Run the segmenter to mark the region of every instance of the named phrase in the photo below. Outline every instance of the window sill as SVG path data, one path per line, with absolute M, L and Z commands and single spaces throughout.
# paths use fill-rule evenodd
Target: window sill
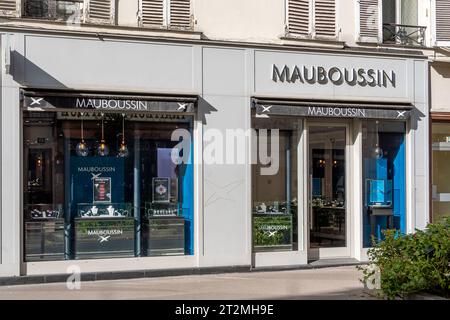
M 426 49 L 430 49 L 431 47 L 426 46 L 412 45 L 406 45 L 391 43 L 374 42 L 364 41 L 357 41 L 356 44 L 366 46 L 375 46 L 385 48 L 396 48 L 413 49 L 422 50 Z
M 311 47 L 309 46 L 328 48 L 337 48 L 341 49 L 345 47 L 345 42 L 339 41 L 335 38 L 306 38 L 287 36 L 281 36 L 280 39 L 283 45 L 306 46 Z
M 171 28 L 163 27 L 159 28 L 155 27 L 127 26 L 104 24 L 83 23 L 79 24 L 68 24 L 64 21 L 60 21 L 29 18 L 12 18 L 0 17 L 0 27 L 4 27 L 15 28 L 25 30 L 47 30 L 53 32 L 75 32 L 79 31 L 89 33 L 89 32 L 106 35 L 111 34 L 111 35 L 155 37 L 162 38 L 176 38 L 200 40 L 202 37 L 202 32 L 177 28 Z

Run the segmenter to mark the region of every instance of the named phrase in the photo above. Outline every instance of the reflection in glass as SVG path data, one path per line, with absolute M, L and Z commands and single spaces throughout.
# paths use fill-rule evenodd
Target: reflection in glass
M 432 127 L 432 208 L 432 222 L 436 222 L 440 221 L 445 217 L 450 216 L 450 123 L 446 122 L 433 122 Z
M 404 233 L 406 228 L 405 223 L 405 185 L 406 181 L 405 176 L 405 123 L 392 121 L 379 121 L 367 120 L 362 122 L 362 149 L 363 171 L 363 196 L 364 200 L 363 215 L 363 241 L 364 247 L 368 247 L 372 245 L 372 240 L 377 241 L 383 238 L 383 230 L 388 229 L 397 229 Z M 382 151 L 381 155 L 373 151 L 379 147 Z
M 193 165 L 182 163 L 174 164 L 170 156 L 178 141 L 171 141 L 172 131 L 178 128 L 191 130 L 191 120 L 190 116 L 165 116 L 170 121 L 161 121 L 157 115 L 107 112 L 103 114 L 96 112 L 33 112 L 25 111 L 23 115 L 24 121 L 24 185 L 25 261 L 108 258 L 158 255 L 193 254 Z M 153 187 L 154 180 L 167 181 L 164 192 Z M 155 205 L 156 191 L 159 197 L 168 201 Z M 190 150 L 183 150 L 192 162 Z M 80 149 L 81 141 L 85 145 Z
M 346 202 L 345 175 L 346 159 L 345 155 L 346 139 L 346 127 L 316 126 L 309 126 L 309 162 L 310 166 L 309 170 L 311 187 L 311 213 L 310 248 L 337 247 L 346 247 Z
M 267 149 L 272 160 L 268 165 L 263 165 L 259 159 L 258 163 L 253 166 L 252 181 L 253 211 L 253 248 L 255 252 L 262 251 L 273 251 L 296 250 L 298 246 L 297 217 L 297 209 L 298 205 L 297 196 L 297 156 L 298 132 L 296 128 L 292 130 L 279 131 L 279 135 L 272 137 L 270 130 L 267 130 Z M 275 174 L 267 175 L 262 174 L 263 168 L 268 167 L 276 162 L 272 157 L 279 156 L 278 166 L 278 170 Z M 256 131 L 258 138 L 253 142 L 257 144 L 258 154 L 264 140 L 261 140 L 261 134 L 264 129 L 260 129 Z M 271 139 L 278 139 L 278 150 L 273 148 L 277 143 Z

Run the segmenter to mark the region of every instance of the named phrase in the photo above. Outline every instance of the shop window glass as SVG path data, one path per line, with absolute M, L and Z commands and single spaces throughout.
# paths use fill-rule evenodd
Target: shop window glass
M 385 121 L 368 120 L 362 123 L 363 194 L 364 205 L 363 212 L 363 241 L 364 247 L 371 247 L 373 238 L 376 242 L 383 238 L 382 231 L 386 229 L 396 229 L 403 233 L 406 233 L 406 191 L 405 186 L 406 182 L 405 173 L 405 122 Z
M 262 146 L 266 145 L 267 154 L 272 159 L 277 155 L 279 160 L 266 163 L 258 156 L 252 170 L 253 222 L 253 248 L 255 252 L 297 250 L 298 246 L 297 214 L 298 210 L 297 167 L 298 130 L 280 130 L 278 135 L 273 136 L 271 130 L 258 129 L 253 143 L 256 144 L 254 149 L 259 156 Z M 278 163 L 276 172 L 263 173 L 264 169 L 274 165 Z M 267 136 L 266 140 L 261 136 Z M 278 143 L 273 144 L 276 139 Z
M 191 120 L 189 116 L 174 116 L 172 120 L 157 120 L 171 117 L 159 117 L 146 114 L 83 112 L 34 112 L 24 111 L 24 187 L 25 261 L 130 257 L 192 254 L 193 226 L 192 165 L 188 163 L 174 164 L 170 156 L 179 141 L 171 141 L 171 133 L 178 128 L 191 130 Z M 179 150 L 192 156 L 190 150 Z
M 346 148 L 347 142 L 345 126 L 336 126 L 318 125 L 310 124 L 308 129 L 309 161 L 309 172 L 311 216 L 310 229 L 310 247 L 315 248 L 338 247 L 345 247 L 347 242 L 346 235 L 347 208 L 346 203 Z
M 432 125 L 432 202 L 432 221 L 437 222 L 450 215 L 450 123 L 443 123 L 434 122 Z
M 24 0 L 24 17 L 30 18 L 34 18 L 56 20 L 61 20 L 65 21 L 77 14 L 81 17 L 81 12 L 83 8 L 83 0 L 69 0 L 71 1 L 63 0 Z

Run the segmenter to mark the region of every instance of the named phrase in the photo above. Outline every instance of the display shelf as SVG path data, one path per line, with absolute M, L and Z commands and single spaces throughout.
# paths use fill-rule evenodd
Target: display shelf
M 148 217 L 172 217 L 181 216 L 182 214 L 182 207 L 181 209 L 179 203 L 160 203 L 146 202 L 144 208 L 145 206 L 145 215 Z
M 64 214 L 63 208 L 62 204 L 30 204 L 24 206 L 24 210 L 25 216 L 27 220 L 43 220 L 56 219 L 63 218 Z
M 253 215 L 253 247 L 256 252 L 275 251 L 289 251 L 293 249 L 293 220 L 291 214 L 276 215 L 268 213 L 258 213 Z
M 48 218 L 46 219 L 42 218 L 39 220 L 25 221 L 25 261 L 30 262 L 37 261 L 64 260 L 65 256 L 64 247 L 64 219 Z
M 432 150 L 435 151 L 450 151 L 450 142 L 434 142 L 432 145 Z
M 98 218 L 119 217 L 132 217 L 132 207 L 131 203 L 109 203 L 105 204 L 91 203 L 78 203 L 77 206 L 77 211 L 78 217 L 86 219 Z
M 151 216 L 144 219 L 143 224 L 143 245 L 146 256 L 177 255 L 185 255 L 185 225 L 186 223 L 184 218 L 179 216 L 167 216 L 163 217 L 159 216 Z
M 74 218 L 75 232 L 75 259 L 111 258 L 118 257 L 134 257 L 135 237 L 135 220 L 131 217 L 111 217 L 81 218 Z
M 433 201 L 440 202 L 450 202 L 450 193 L 437 193 L 433 195 Z

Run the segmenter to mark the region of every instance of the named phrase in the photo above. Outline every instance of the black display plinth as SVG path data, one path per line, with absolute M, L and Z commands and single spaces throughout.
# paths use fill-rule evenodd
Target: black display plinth
M 143 248 L 147 256 L 170 255 L 185 255 L 185 221 L 183 217 L 175 216 L 168 216 L 166 217 L 152 217 L 146 218 L 143 222 Z
M 75 259 L 113 258 L 122 257 L 135 257 L 135 220 L 131 217 L 99 217 L 97 218 L 75 218 Z
M 43 218 L 25 222 L 25 262 L 57 260 L 64 260 L 64 219 L 47 219 Z

